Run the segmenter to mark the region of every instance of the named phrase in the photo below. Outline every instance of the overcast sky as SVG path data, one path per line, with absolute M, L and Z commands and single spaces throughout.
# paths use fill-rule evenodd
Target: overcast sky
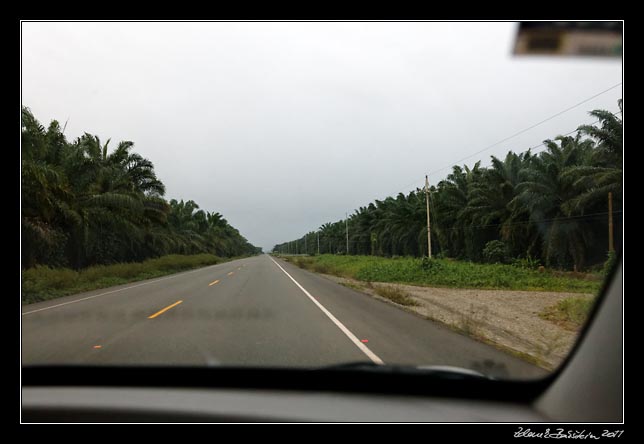
M 192 199 L 207 211 L 218 211 L 251 242 L 268 250 L 279 242 L 293 239 L 372 201 L 422 186 L 426 173 L 434 184 L 445 177 L 455 162 L 621 82 L 621 59 L 512 57 L 516 23 L 22 23 L 22 101 L 45 126 L 53 119 L 68 123 L 65 134 L 70 141 L 87 131 L 113 143 L 131 139 L 137 152 L 153 161 L 158 176 L 166 185 L 168 199 Z M 586 111 L 599 108 L 616 112 L 621 86 L 465 162 L 470 165 L 491 155 L 504 156 L 508 150 L 523 151 L 557 135 L 570 132 L 580 124 L 592 122 Z

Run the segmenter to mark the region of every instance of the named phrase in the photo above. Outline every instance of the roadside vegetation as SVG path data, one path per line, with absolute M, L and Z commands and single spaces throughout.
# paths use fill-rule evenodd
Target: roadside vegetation
M 432 257 L 457 259 L 462 262 L 513 264 L 581 272 L 599 270 L 607 259 L 608 243 L 608 199 L 612 195 L 615 243 L 618 252 L 622 243 L 621 234 L 623 140 L 622 135 L 623 107 L 619 99 L 619 111 L 594 110 L 589 113 L 596 120 L 593 124 L 580 126 L 574 135 L 558 136 L 543 142 L 543 149 L 517 153 L 509 151 L 504 158 L 491 157 L 491 164 L 484 168 L 479 161 L 472 166 L 453 166 L 451 173 L 430 188 L 430 204 Z M 324 223 L 317 230 L 274 246 L 273 252 L 283 254 L 328 254 L 394 257 L 428 257 L 425 190 L 418 188 L 410 193 L 375 201 L 359 208 L 345 220 Z M 510 288 L 516 272 L 506 273 L 510 268 L 476 268 L 472 265 L 453 265 L 438 261 L 447 277 L 443 279 L 437 274 L 425 273 L 419 278 L 416 268 L 410 266 L 406 272 L 397 261 L 393 279 L 390 266 L 370 267 L 362 275 L 371 280 L 370 269 L 384 273 L 388 280 L 418 281 L 446 285 L 471 282 L 458 276 L 461 272 L 474 280 L 469 286 Z M 541 287 L 552 279 L 527 272 L 519 275 L 526 278 L 519 286 Z M 350 273 L 359 264 L 345 263 L 338 270 Z M 325 259 L 317 267 L 336 266 Z M 490 278 L 476 271 L 492 272 Z
M 22 302 L 26 304 L 97 289 L 123 284 L 134 281 L 148 279 L 224 262 L 225 260 L 209 254 L 187 255 L 168 255 L 138 263 L 122 263 L 107 265 L 98 265 L 86 268 L 78 271 L 67 268 L 53 268 L 46 266 L 37 266 L 22 271 Z
M 573 331 L 578 330 L 585 322 L 589 315 L 594 303 L 594 298 L 572 297 L 563 300 L 554 305 L 547 308 L 540 313 L 541 318 L 551 321 L 564 328 Z
M 418 305 L 413 299 L 410 294 L 403 289 L 397 286 L 375 286 L 374 289 L 375 293 L 398 304 L 406 306 L 413 306 Z
M 587 293 L 596 294 L 599 290 L 604 276 L 600 273 L 589 274 L 573 273 L 565 273 L 557 271 L 533 269 L 519 265 L 485 264 L 444 259 L 396 258 L 388 258 L 368 256 L 319 255 L 321 256 L 282 256 L 288 261 L 302 268 L 321 273 L 350 278 L 366 282 L 384 282 L 436 287 L 525 290 L 530 291 L 554 291 Z

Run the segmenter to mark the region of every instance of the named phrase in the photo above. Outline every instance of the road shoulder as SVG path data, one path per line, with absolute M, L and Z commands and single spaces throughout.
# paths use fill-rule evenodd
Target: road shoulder
M 388 283 L 368 282 L 332 275 L 319 273 L 308 271 L 356 291 L 367 295 L 425 319 L 438 322 L 459 333 L 488 344 L 547 370 L 553 370 L 563 361 L 572 348 L 578 336 L 579 330 L 565 328 L 539 316 L 547 308 L 567 298 L 574 297 L 593 298 L 591 294 L 533 291 L 439 288 Z M 400 304 L 378 294 L 384 289 L 392 289 L 406 299 L 407 303 Z

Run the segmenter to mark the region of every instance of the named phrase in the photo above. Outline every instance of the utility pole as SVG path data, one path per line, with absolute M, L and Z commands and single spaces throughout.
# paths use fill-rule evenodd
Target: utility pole
M 305 234 L 305 254 L 308 254 L 307 237 L 307 234 Z
M 609 238 L 609 252 L 613 252 L 614 250 L 613 226 L 613 217 L 612 192 L 608 192 L 608 216 Z
M 317 233 L 317 254 L 320 255 L 320 246 L 319 231 Z
M 426 174 L 425 189 L 426 201 L 427 223 L 427 234 L 428 254 L 428 258 L 432 259 L 431 258 L 431 242 L 430 221 L 430 217 L 429 194 L 429 188 L 428 177 Z
M 348 213 L 345 213 L 345 218 L 346 236 L 346 255 L 349 255 L 349 243 L 348 224 Z

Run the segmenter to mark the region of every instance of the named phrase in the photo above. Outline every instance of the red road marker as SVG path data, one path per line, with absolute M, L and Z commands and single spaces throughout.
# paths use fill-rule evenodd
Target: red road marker
M 362 339 L 361 342 L 364 343 L 368 343 L 369 342 L 368 339 Z

